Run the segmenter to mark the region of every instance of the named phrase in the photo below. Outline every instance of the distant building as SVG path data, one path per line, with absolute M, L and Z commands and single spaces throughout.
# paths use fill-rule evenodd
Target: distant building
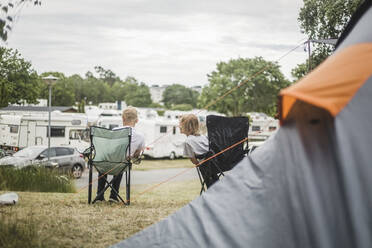
M 163 93 L 165 90 L 169 85 L 165 85 L 161 86 L 157 85 L 151 85 L 153 86 L 149 87 L 150 92 L 152 101 L 155 103 L 161 103 L 163 98 Z
M 190 88 L 195 91 L 197 91 L 200 95 L 202 91 L 202 87 L 200 86 L 194 86 Z

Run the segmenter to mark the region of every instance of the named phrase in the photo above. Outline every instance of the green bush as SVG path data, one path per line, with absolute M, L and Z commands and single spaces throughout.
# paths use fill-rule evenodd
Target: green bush
M 164 108 L 164 106 L 158 103 L 152 103 L 147 107 L 152 108 Z
M 158 115 L 160 116 L 164 116 L 165 110 L 157 110 Z
M 37 231 L 37 226 L 32 216 L 27 217 L 27 219 L 19 219 L 13 214 L 7 213 L 6 215 L 0 214 L 0 247 L 5 248 L 21 247 L 25 248 L 38 247 L 42 247 L 40 238 Z
M 188 111 L 193 109 L 193 106 L 190 104 L 175 104 L 177 105 L 173 105 L 171 109 L 172 110 Z
M 47 168 L 39 167 L 27 167 L 22 169 L 18 169 L 13 167 L 4 166 L 0 166 L 0 190 L 17 191 L 44 192 L 54 192 L 69 193 L 76 192 L 74 183 L 71 178 L 60 174 L 56 171 Z

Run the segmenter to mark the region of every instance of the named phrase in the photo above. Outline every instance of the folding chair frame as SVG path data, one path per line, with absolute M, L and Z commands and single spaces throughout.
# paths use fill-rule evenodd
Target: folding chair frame
M 224 176 L 224 174 L 220 167 L 219 167 L 217 163 L 212 162 L 213 159 L 210 160 L 205 162 L 197 167 L 196 167 L 199 179 L 201 184 L 201 188 L 200 195 L 207 190 L 208 186 L 209 187 L 217 181 L 218 181 L 221 176 Z M 197 158 L 203 160 L 213 156 L 211 152 L 212 151 L 210 151 L 202 155 L 198 156 L 197 157 Z M 206 177 L 208 173 L 211 177 L 208 179 L 212 179 L 213 183 L 212 181 L 210 185 L 207 185 L 206 180 L 203 175 L 203 173 Z M 218 172 L 214 175 L 218 178 L 213 178 L 213 171 L 211 167 L 211 166 L 215 167 L 215 168 Z M 202 170 L 204 170 L 204 174 L 201 170 L 202 165 L 203 166 L 204 166 Z
M 89 177 L 88 200 L 88 204 L 94 204 L 97 200 L 103 196 L 106 190 L 110 187 L 116 194 L 121 202 L 126 205 L 130 205 L 130 184 L 132 164 L 130 160 L 124 164 L 126 164 L 117 175 L 122 174 L 120 173 L 125 173 L 126 189 L 126 201 L 124 201 L 117 191 L 114 189 L 113 184 L 117 177 L 113 176 L 112 181 L 108 181 L 105 176 L 108 173 L 101 173 L 94 165 L 93 160 L 94 158 L 93 153 L 95 150 L 93 143 L 93 136 L 91 131 L 90 133 L 91 146 L 89 147 L 90 152 L 88 153 L 89 159 L 88 158 L 89 173 Z M 102 191 L 96 193 L 98 194 L 92 202 L 92 183 L 93 167 L 100 173 L 103 180 L 104 180 L 106 185 Z M 130 155 L 131 137 L 131 132 L 128 137 L 129 139 L 128 146 L 124 154 L 129 153 Z M 93 127 L 96 128 L 100 128 L 102 127 Z
M 220 166 L 219 166 L 216 158 L 212 158 L 204 163 L 197 167 L 196 167 L 198 175 L 201 185 L 200 195 L 204 192 L 212 185 L 217 181 L 224 175 L 223 171 Z M 206 153 L 198 156 L 196 158 L 201 160 L 207 159 L 215 154 L 211 149 Z M 247 154 L 248 152 L 248 139 L 247 141 L 243 143 L 243 154 Z M 210 177 L 207 179 L 212 181 L 211 182 L 208 186 L 204 177 Z M 248 129 L 246 133 L 246 136 L 241 139 L 249 137 L 248 136 Z M 247 127 L 249 130 L 249 121 Z M 202 165 L 203 169 L 201 170 Z M 244 150 L 244 146 L 245 144 L 245 148 Z M 203 172 L 202 170 L 204 170 L 204 174 Z

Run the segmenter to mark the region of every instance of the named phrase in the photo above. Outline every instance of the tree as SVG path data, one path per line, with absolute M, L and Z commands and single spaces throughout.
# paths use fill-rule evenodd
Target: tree
M 151 96 L 148 86 L 143 83 L 139 84 L 138 84 L 134 78 L 129 77 L 126 81 L 126 85 L 125 90 L 126 90 L 126 94 L 124 99 L 127 105 L 129 105 L 137 107 L 147 107 L 152 103 Z
M 85 100 L 82 100 L 82 101 L 78 103 L 78 112 L 81 113 L 85 113 Z
M 364 0 L 344 0 L 340 1 L 328 0 L 304 0 L 304 5 L 300 10 L 298 20 L 300 25 L 301 31 L 307 35 L 309 39 L 321 39 L 338 38 L 344 28 L 352 15 L 363 1 Z M 333 50 L 332 46 L 324 44 L 314 44 L 315 48 L 312 52 L 311 59 L 311 68 L 314 68 L 327 58 Z M 305 75 L 309 71 L 303 69 L 308 68 L 308 59 L 305 64 L 301 64 L 292 70 L 292 75 L 297 79 L 298 79 Z
M 63 73 L 59 72 L 45 72 L 40 75 L 42 78 L 51 75 L 58 78 L 58 79 L 52 87 L 52 106 L 73 106 L 75 103 L 75 93 L 74 84 L 72 80 L 64 75 Z M 40 95 L 41 98 L 45 98 L 48 99 L 49 95 L 48 84 L 44 83 L 41 88 Z
M 280 90 L 290 84 L 284 77 L 279 68 L 278 64 L 272 62 L 266 61 L 261 57 L 244 59 L 242 58 L 236 59 L 232 59 L 228 62 L 221 62 L 217 64 L 217 69 L 208 75 L 209 85 L 203 88 L 202 94 L 199 99 L 199 103 L 200 107 L 211 109 L 233 116 L 241 116 L 248 112 L 256 111 L 257 112 L 263 112 L 273 116 L 276 112 L 277 96 Z M 240 88 L 234 89 L 234 88 L 241 84 Z M 224 96 L 230 89 L 230 93 Z
M 99 79 L 100 79 L 105 82 L 109 84 L 110 87 L 114 86 L 113 85 L 116 81 L 120 81 L 120 79 L 115 73 L 108 69 L 109 70 L 107 70 L 100 66 L 95 66 L 94 68 L 99 75 Z
M 37 74 L 31 67 L 31 63 L 24 60 L 18 52 L 17 50 L 8 49 L 0 46 L 0 107 L 5 107 L 9 104 L 20 103 L 22 99 L 30 103 L 37 103 L 37 98 L 39 93 L 41 82 Z
M 68 80 L 72 82 L 74 90 L 75 97 L 75 101 L 80 102 L 83 100 L 85 100 L 87 96 L 86 91 L 90 89 L 84 89 L 84 79 L 79 75 L 75 74 L 69 77 L 68 76 Z
M 197 101 L 199 96 L 198 92 L 179 84 L 174 84 L 168 87 L 167 87 L 163 93 L 163 99 L 164 105 L 168 108 L 172 108 L 173 105 L 188 104 L 195 108 L 197 105 Z
M 22 9 L 24 5 L 30 2 L 34 4 L 35 5 L 41 5 L 41 1 L 37 0 L 6 0 L 1 2 L 0 5 L 0 40 L 6 41 L 8 37 L 8 33 L 12 31 L 12 27 L 18 18 L 19 13 L 20 15 L 20 10 Z
M 103 102 L 113 102 L 114 100 L 110 86 L 106 83 L 101 80 L 94 77 L 88 77 L 88 78 L 84 80 L 84 84 L 83 88 L 84 88 L 87 99 L 87 101 L 92 101 L 94 105 Z
M 114 99 L 119 100 L 123 100 L 125 99 L 127 94 L 128 94 L 128 86 L 127 88 L 128 83 L 124 81 L 118 81 L 116 82 L 115 82 L 111 89 L 112 93 L 114 97 Z

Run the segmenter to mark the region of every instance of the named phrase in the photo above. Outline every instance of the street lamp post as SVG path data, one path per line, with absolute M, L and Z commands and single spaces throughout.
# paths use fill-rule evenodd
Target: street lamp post
M 48 84 L 49 93 L 48 110 L 48 116 L 49 114 L 48 121 L 48 165 L 50 162 L 50 146 L 51 128 L 51 93 L 52 95 L 51 90 L 52 84 L 56 82 L 58 79 L 58 78 L 51 75 L 50 75 L 46 77 L 41 78 Z

